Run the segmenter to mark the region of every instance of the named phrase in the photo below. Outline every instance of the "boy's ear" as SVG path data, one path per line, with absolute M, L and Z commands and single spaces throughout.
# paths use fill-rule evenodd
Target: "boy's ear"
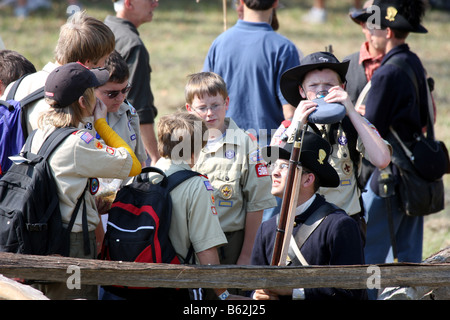
M 189 112 L 193 112 L 193 111 L 189 104 L 187 102 L 185 106 L 187 111 Z
M 229 95 L 225 100 L 225 105 L 227 111 L 228 109 L 230 100 Z
M 307 98 L 306 95 L 305 91 L 303 90 L 302 86 L 299 86 L 299 92 L 302 98 L 305 99 Z
M 83 96 L 80 96 L 78 100 L 79 104 L 81 107 L 81 108 L 86 109 L 87 109 L 87 104 L 86 106 L 85 100 Z

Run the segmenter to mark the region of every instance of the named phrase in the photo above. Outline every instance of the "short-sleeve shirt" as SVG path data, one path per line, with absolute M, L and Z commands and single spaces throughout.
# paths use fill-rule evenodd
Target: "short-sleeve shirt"
M 227 241 L 220 224 L 217 214 L 211 189 L 210 181 L 205 176 L 195 176 L 183 182 L 171 191 L 172 205 L 173 203 L 171 225 L 169 231 L 169 237 L 179 258 L 183 260 L 187 256 L 191 243 L 196 253 L 218 246 L 225 245 Z M 192 170 L 187 164 L 175 164 L 169 159 L 161 157 L 155 165 L 169 176 L 174 173 L 181 170 Z M 150 176 L 151 181 L 159 182 L 159 179 L 153 180 Z
M 258 146 L 254 137 L 241 130 L 232 119 L 226 117 L 225 122 L 228 128 L 225 135 L 211 146 L 204 147 L 193 169 L 208 176 L 214 189 L 215 203 L 222 228 L 226 233 L 245 229 L 246 213 L 271 208 L 277 205 L 275 198 L 271 193 L 271 179 L 266 164 L 261 162 Z
M 212 71 L 222 76 L 226 83 L 230 100 L 227 116 L 233 119 L 241 129 L 248 131 L 258 137 L 271 136 L 271 129 L 275 130 L 284 119 L 282 107 L 287 103 L 282 94 L 279 86 L 281 75 L 287 70 L 300 64 L 299 51 L 291 41 L 273 30 L 269 24 L 238 20 L 236 24 L 220 35 L 214 40 L 209 50 L 203 66 L 203 71 Z
M 106 178 L 123 179 L 127 178 L 130 172 L 132 164 L 132 159 L 130 154 L 123 148 L 113 148 L 108 146 L 102 141 L 98 140 L 87 130 L 80 130 L 69 136 L 56 149 L 49 158 L 49 162 L 56 181 L 60 205 L 62 219 L 63 223 L 68 224 L 77 201 L 89 182 L 88 189 L 85 194 L 84 198 L 86 202 L 88 226 L 89 231 L 95 230 L 99 221 L 99 217 L 94 196 L 98 188 L 98 184 L 97 180 L 91 178 Z M 37 153 L 44 140 L 52 131 L 54 127 L 46 127 L 45 130 L 38 130 L 33 138 L 31 149 L 32 153 Z M 72 232 L 82 232 L 82 227 L 81 214 L 78 214 L 73 227 Z
M 108 112 L 107 121 L 109 125 L 130 147 L 134 152 L 136 156 L 141 163 L 145 161 L 148 157 L 140 134 L 139 121 L 139 117 L 137 113 L 135 108 L 130 104 L 126 101 L 120 105 L 120 109 L 116 112 Z

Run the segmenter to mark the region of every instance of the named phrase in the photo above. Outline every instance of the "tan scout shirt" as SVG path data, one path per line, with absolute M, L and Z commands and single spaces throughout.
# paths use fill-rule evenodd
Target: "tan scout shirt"
M 169 232 L 169 237 L 179 258 L 183 259 L 187 256 L 188 250 L 192 243 L 195 253 L 200 252 L 218 246 L 226 244 L 227 240 L 221 228 L 214 202 L 209 180 L 205 177 L 201 176 L 197 176 L 189 179 L 179 185 L 171 191 L 171 196 L 173 205 L 172 214 L 172 220 Z M 187 164 L 174 164 L 171 159 L 161 158 L 156 162 L 156 167 L 160 168 L 168 176 L 180 170 L 192 170 Z M 153 181 L 159 181 L 159 178 Z
M 225 136 L 211 146 L 207 145 L 202 151 L 193 169 L 208 176 L 214 189 L 215 202 L 222 228 L 226 233 L 245 229 L 246 213 L 271 208 L 277 205 L 275 198 L 271 193 L 271 179 L 265 164 L 261 162 L 257 143 L 246 133 L 236 125 L 232 119 L 226 117 L 225 122 L 228 128 Z
M 68 224 L 75 206 L 78 198 L 82 193 L 89 181 L 90 184 L 84 198 L 87 206 L 87 214 L 89 231 L 95 230 L 99 221 L 99 216 L 96 207 L 95 200 L 93 195 L 98 187 L 95 181 L 89 178 L 110 178 L 125 179 L 129 174 L 132 164 L 132 159 L 130 154 L 123 148 L 113 148 L 106 145 L 98 140 L 87 130 L 81 130 L 69 136 L 54 152 L 49 158 L 49 162 L 55 178 L 57 186 L 61 212 L 63 223 Z M 46 130 L 38 130 L 33 138 L 31 150 L 33 153 L 37 153 L 44 140 L 52 131 L 54 127 L 46 127 Z M 82 208 L 81 209 L 75 221 L 72 232 L 82 232 L 81 212 Z
M 134 152 L 140 163 L 144 162 L 147 158 L 147 154 L 140 134 L 139 121 L 139 117 L 134 107 L 124 101 L 117 112 L 108 112 L 107 121 L 109 125 L 131 148 Z
M 319 188 L 318 193 L 323 195 L 327 201 L 336 205 L 351 215 L 358 213 L 362 210 L 359 198 L 361 194 L 357 184 L 353 163 L 350 157 L 350 153 L 347 139 L 341 125 L 340 124 L 336 139 L 337 143 L 332 145 L 333 152 L 329 158 L 329 162 L 338 173 L 340 180 L 340 185 L 336 188 L 327 188 L 323 187 Z M 364 158 L 365 157 L 370 162 L 370 158 L 364 146 L 360 137 L 358 136 L 356 148 Z M 327 133 L 329 129 L 329 125 L 327 125 Z M 375 131 L 376 129 L 372 126 Z

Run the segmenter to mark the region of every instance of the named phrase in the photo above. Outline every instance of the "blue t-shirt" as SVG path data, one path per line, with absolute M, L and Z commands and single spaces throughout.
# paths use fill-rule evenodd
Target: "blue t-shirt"
M 272 128 L 275 131 L 284 119 L 282 105 L 287 104 L 280 90 L 279 85 L 281 76 L 286 70 L 298 66 L 300 62 L 298 50 L 292 42 L 283 36 L 275 32 L 268 23 L 256 23 L 238 20 L 236 24 L 214 40 L 205 60 L 203 70 L 215 72 L 223 77 L 226 83 L 230 99 L 230 103 L 227 116 L 232 118 L 240 128 L 244 129 L 261 138 L 266 131 L 270 138 Z M 259 141 L 263 144 L 269 144 L 271 140 L 265 141 Z

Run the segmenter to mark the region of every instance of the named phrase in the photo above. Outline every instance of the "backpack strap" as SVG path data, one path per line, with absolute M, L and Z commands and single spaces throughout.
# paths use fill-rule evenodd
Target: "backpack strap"
M 25 74 L 14 82 L 10 90 L 9 91 L 7 96 L 5 100 L 15 100 L 14 98 L 16 93 L 19 86 L 22 81 L 28 74 Z
M 79 129 L 71 127 L 66 127 L 62 128 L 56 128 L 46 139 L 39 150 L 37 154 L 43 156 L 43 158 L 47 159 L 50 155 L 68 136 L 74 132 L 78 131 Z
M 55 149 L 72 133 L 78 131 L 78 128 L 68 127 L 58 128 L 48 136 L 39 150 L 37 155 L 43 156 L 45 162 Z M 89 255 L 90 253 L 89 239 L 87 223 L 87 213 L 86 202 L 84 201 L 82 216 L 82 223 L 84 246 L 84 251 L 85 255 Z M 71 218 L 65 236 L 69 237 L 78 212 L 89 184 L 89 180 L 84 190 L 78 199 L 75 207 L 72 213 Z M 50 214 L 55 206 L 60 204 L 57 196 L 49 207 L 43 218 L 44 221 L 48 220 Z M 30 135 L 25 144 L 25 148 L 24 150 L 29 152 L 31 149 L 31 143 L 36 131 L 35 129 Z
M 196 176 L 200 176 L 201 174 L 195 171 L 189 170 L 182 170 L 174 173 L 167 177 L 168 179 L 168 183 L 167 187 L 170 193 L 170 191 L 171 191 L 181 183 L 192 177 Z M 192 244 L 191 242 L 187 255 L 183 260 L 185 265 L 186 264 L 195 264 L 195 260 L 194 249 Z
M 30 103 L 44 98 L 44 85 L 33 92 L 29 94 L 19 101 L 22 109 L 27 107 Z M 22 81 L 25 77 L 30 74 L 26 74 L 20 78 L 13 83 L 13 85 L 9 91 L 7 96 L 5 100 L 15 100 L 15 96 L 19 86 Z M 26 113 L 22 111 L 21 116 L 21 122 L 23 135 L 26 140 L 28 135 L 27 124 Z
M 169 176 L 168 177 L 168 183 L 167 187 L 170 193 L 170 191 L 171 191 L 181 183 L 190 178 L 196 176 L 200 176 L 201 174 L 195 171 L 189 170 L 182 170 L 174 173 Z

